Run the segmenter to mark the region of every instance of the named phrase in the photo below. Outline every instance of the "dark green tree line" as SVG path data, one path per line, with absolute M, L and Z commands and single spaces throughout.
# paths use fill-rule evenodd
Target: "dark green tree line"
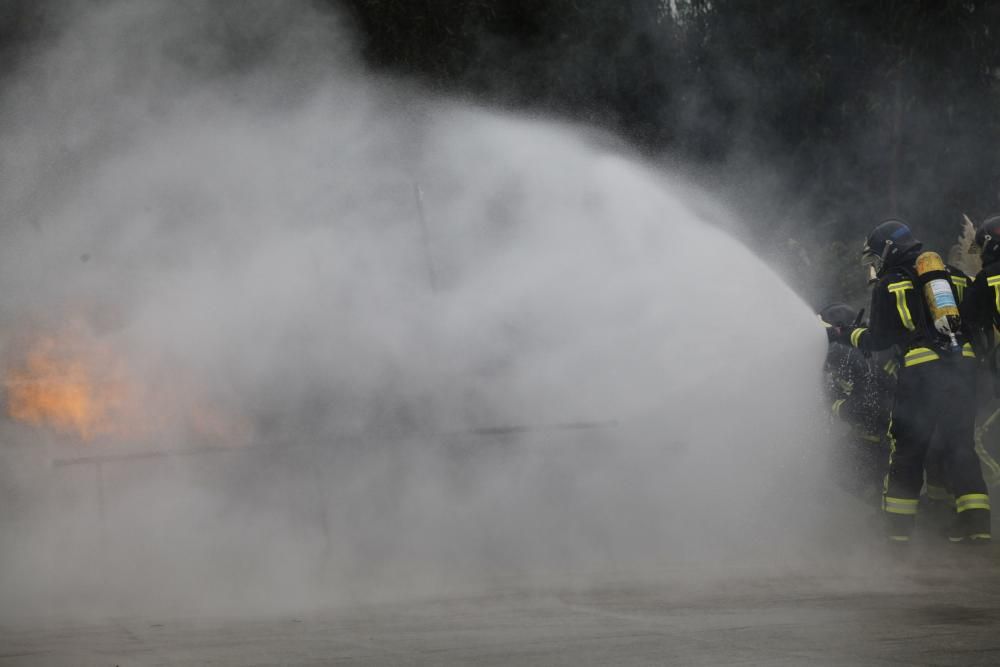
M 929 242 L 944 246 L 956 236 L 962 211 L 979 219 L 1000 207 L 1000 40 L 1000 4 L 991 1 L 861 0 L 543 0 L 496 3 L 483 0 L 345 0 L 363 30 L 366 56 L 375 67 L 417 75 L 438 88 L 469 94 L 495 104 L 550 111 L 610 128 L 651 154 L 668 154 L 707 168 L 734 163 L 780 173 L 792 218 L 774 221 L 773 233 L 827 244 L 838 241 L 854 246 L 875 221 L 893 215 L 909 220 Z
M 954 238 L 962 211 L 977 220 L 1000 208 L 1000 39 L 1000 3 L 988 0 L 373 0 L 300 0 L 349 15 L 357 30 L 364 57 L 374 69 L 418 78 L 430 87 L 498 106 L 553 114 L 603 127 L 629 140 L 639 150 L 746 183 L 778 181 L 751 217 L 768 221 L 753 227 L 763 245 L 795 239 L 804 257 L 837 242 L 853 248 L 875 221 L 894 214 L 910 221 L 926 241 L 943 248 Z M 65 2 L 28 0 L 0 0 L 0 77 L 14 68 Z M 231 1 L 207 5 L 231 13 L 260 10 L 260 4 Z M 238 40 L 234 60 L 252 59 L 256 41 Z M 100 5 L 104 0 L 78 0 L 72 6 Z

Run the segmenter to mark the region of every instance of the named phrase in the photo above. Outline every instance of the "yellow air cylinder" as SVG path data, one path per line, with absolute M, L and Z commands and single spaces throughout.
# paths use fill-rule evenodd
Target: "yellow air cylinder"
M 930 251 L 921 254 L 916 261 L 916 271 L 923 285 L 924 297 L 929 307 L 935 327 L 940 333 L 948 337 L 953 347 L 957 347 L 955 333 L 959 325 L 959 311 L 945 265 L 937 253 Z
M 924 296 L 931 310 L 932 318 L 936 322 L 943 317 L 952 316 L 958 316 L 959 312 L 950 283 L 947 279 L 946 268 L 940 256 L 935 252 L 928 251 L 921 254 L 916 261 L 916 269 L 918 276 L 929 278 L 924 286 Z M 933 272 L 940 272 L 941 276 L 929 276 Z

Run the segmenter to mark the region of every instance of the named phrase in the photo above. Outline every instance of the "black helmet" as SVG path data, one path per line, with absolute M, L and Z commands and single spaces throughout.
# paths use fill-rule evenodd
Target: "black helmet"
M 992 263 L 1000 259 L 1000 215 L 992 215 L 985 220 L 979 227 L 976 232 L 973 247 L 980 251 L 983 265 Z
M 853 325 L 857 319 L 858 314 L 856 310 L 847 304 L 841 303 L 833 303 L 820 310 L 818 314 L 821 320 L 829 325 L 837 327 L 847 327 Z
M 921 248 L 922 244 L 915 238 L 907 225 L 898 219 L 890 219 L 882 222 L 875 227 L 867 237 L 862 255 L 864 262 L 872 265 L 877 275 L 881 275 L 884 268 L 894 265 L 910 252 Z

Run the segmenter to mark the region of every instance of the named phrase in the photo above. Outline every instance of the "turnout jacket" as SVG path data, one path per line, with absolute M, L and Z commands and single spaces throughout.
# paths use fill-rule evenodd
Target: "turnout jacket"
M 1000 259 L 983 267 L 967 290 L 966 297 L 960 304 L 960 311 L 963 322 L 973 337 L 977 348 L 984 352 L 992 349 L 996 338 L 996 327 L 1000 325 Z
M 930 312 L 925 300 L 923 286 L 919 281 L 914 265 L 916 255 L 899 264 L 887 268 L 873 288 L 870 307 L 870 318 L 868 327 L 859 327 L 852 330 L 849 338 L 850 345 L 869 353 L 894 348 L 901 366 L 908 367 L 937 360 L 941 357 L 943 337 L 936 329 L 931 319 Z M 957 268 L 948 266 L 949 280 L 957 303 L 961 304 L 969 283 L 968 277 Z M 964 357 L 975 357 L 967 336 L 961 331 L 956 333 Z

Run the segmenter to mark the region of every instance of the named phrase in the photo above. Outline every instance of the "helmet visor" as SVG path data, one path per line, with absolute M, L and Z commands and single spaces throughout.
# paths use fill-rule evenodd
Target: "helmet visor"
M 877 272 L 881 270 L 883 263 L 882 257 L 866 247 L 861 256 L 861 265 L 864 267 L 872 267 Z
M 884 262 L 883 258 L 877 254 L 866 244 L 863 250 L 861 258 L 861 266 L 865 269 L 867 281 L 870 284 L 874 283 L 877 279 L 878 274 L 881 272 Z

